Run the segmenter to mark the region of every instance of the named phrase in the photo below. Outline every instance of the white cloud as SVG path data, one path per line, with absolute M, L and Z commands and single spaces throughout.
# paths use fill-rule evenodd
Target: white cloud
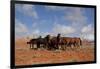
M 85 39 L 90 40 L 94 40 L 94 28 L 92 24 L 90 24 L 88 25 L 83 27 L 81 31 L 82 33 L 82 38 Z
M 83 27 L 87 25 L 88 23 L 87 16 L 84 15 L 85 11 L 84 13 L 84 8 L 76 7 L 71 7 L 67 9 L 65 15 L 63 16 L 63 20 L 64 18 L 68 23 L 69 21 L 70 25 L 77 31 L 73 34 L 77 34 L 79 37 L 81 35 L 82 31 L 81 31 Z
M 82 37 L 83 41 L 84 39 L 92 41 L 94 40 L 94 34 L 83 34 Z
M 51 35 L 51 33 L 49 32 L 42 32 L 41 36 L 42 34 L 42 37 L 46 37 L 47 35 Z
M 87 17 L 83 15 L 83 9 L 81 8 L 76 7 L 72 7 L 70 8 L 69 9 L 66 13 L 64 17 L 65 19 L 70 21 L 71 22 L 76 24 L 77 23 L 81 23 L 79 24 L 86 23 Z
M 34 38 L 38 38 L 40 35 L 40 30 L 38 29 L 34 29 L 30 31 L 29 29 L 27 36 L 26 34 L 26 37 L 29 37 L 29 39 Z
M 17 19 L 15 19 L 15 37 L 18 38 L 25 37 L 34 38 L 38 38 L 41 34 L 40 35 L 40 30 L 37 28 L 33 26 L 32 29 L 29 30 L 26 24 L 24 23 L 23 23 Z
M 56 11 L 65 10 L 67 9 L 67 7 L 55 6 L 46 6 L 44 7 L 48 10 L 52 10 Z
M 33 38 L 38 38 L 40 35 L 40 30 L 39 29 L 35 29 L 30 32 L 33 32 L 29 35 Z
M 15 37 L 18 38 L 23 37 L 28 35 L 28 29 L 26 25 L 18 20 L 19 19 L 15 19 Z
M 36 13 L 34 5 L 30 5 L 22 4 L 16 4 L 15 7 L 15 9 L 24 14 L 24 15 L 31 16 L 35 18 L 38 18 L 37 11 Z
M 58 24 L 55 24 L 53 30 L 54 33 L 56 34 L 61 33 L 63 35 L 71 34 L 75 32 L 75 29 L 73 27 L 69 26 L 62 25 Z
M 89 26 L 84 26 L 82 30 L 81 29 L 82 33 L 94 33 L 94 29 L 92 25 L 92 24 L 87 25 Z
M 15 32 L 18 33 L 24 33 L 28 32 L 28 30 L 25 24 L 21 22 L 16 19 L 15 20 Z
M 37 29 L 33 31 L 33 34 L 39 34 L 41 32 Z

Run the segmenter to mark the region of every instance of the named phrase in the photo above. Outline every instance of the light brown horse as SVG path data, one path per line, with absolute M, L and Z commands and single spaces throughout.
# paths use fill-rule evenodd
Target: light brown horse
M 61 44 L 64 49 L 67 47 L 72 47 L 70 46 L 78 47 L 82 45 L 82 42 L 80 38 L 76 37 L 62 37 L 61 40 Z

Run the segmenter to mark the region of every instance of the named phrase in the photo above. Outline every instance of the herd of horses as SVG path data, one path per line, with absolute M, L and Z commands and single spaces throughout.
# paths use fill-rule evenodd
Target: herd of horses
M 57 37 L 52 37 L 49 35 L 45 36 L 47 37 L 42 38 L 41 36 L 38 38 L 32 39 L 28 42 L 26 43 L 30 45 L 30 49 L 36 49 L 43 48 L 49 50 L 61 49 L 64 50 L 68 47 L 72 47 L 72 46 L 74 47 L 78 47 L 82 46 L 82 40 L 78 37 L 61 37 L 60 33 L 59 35 L 58 33 Z

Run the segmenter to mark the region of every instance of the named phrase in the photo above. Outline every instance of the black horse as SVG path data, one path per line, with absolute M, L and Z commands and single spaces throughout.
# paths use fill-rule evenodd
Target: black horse
M 32 39 L 28 42 L 26 43 L 30 45 L 30 49 L 33 49 L 34 47 L 34 49 L 38 47 L 36 47 L 37 41 L 37 39 Z
M 41 38 L 41 35 L 38 39 L 37 37 L 37 48 L 47 48 L 48 43 L 46 39 L 45 38 Z
M 43 48 L 47 48 L 48 44 L 48 42 L 46 38 L 42 38 L 40 35 L 38 38 L 32 39 L 28 42 L 26 43 L 29 44 L 30 44 L 30 49 L 36 49 Z

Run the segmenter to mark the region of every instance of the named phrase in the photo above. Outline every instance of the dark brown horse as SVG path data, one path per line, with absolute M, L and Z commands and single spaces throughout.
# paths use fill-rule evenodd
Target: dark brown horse
M 40 38 L 32 39 L 28 42 L 26 43 L 30 45 L 30 49 L 37 49 L 43 47 L 43 48 L 47 48 L 48 42 L 45 38 L 44 38 L 38 37 Z
M 42 43 L 44 48 L 50 50 L 58 48 L 57 47 L 57 37 L 52 37 L 52 39 L 50 35 L 47 35 L 47 36 L 43 38 L 40 40 L 39 40 L 41 45 Z M 39 44 L 39 43 L 38 42 L 38 44 Z
M 57 41 L 57 37 L 54 37 L 50 39 L 49 48 L 50 49 L 59 49 L 58 45 L 59 45 Z

